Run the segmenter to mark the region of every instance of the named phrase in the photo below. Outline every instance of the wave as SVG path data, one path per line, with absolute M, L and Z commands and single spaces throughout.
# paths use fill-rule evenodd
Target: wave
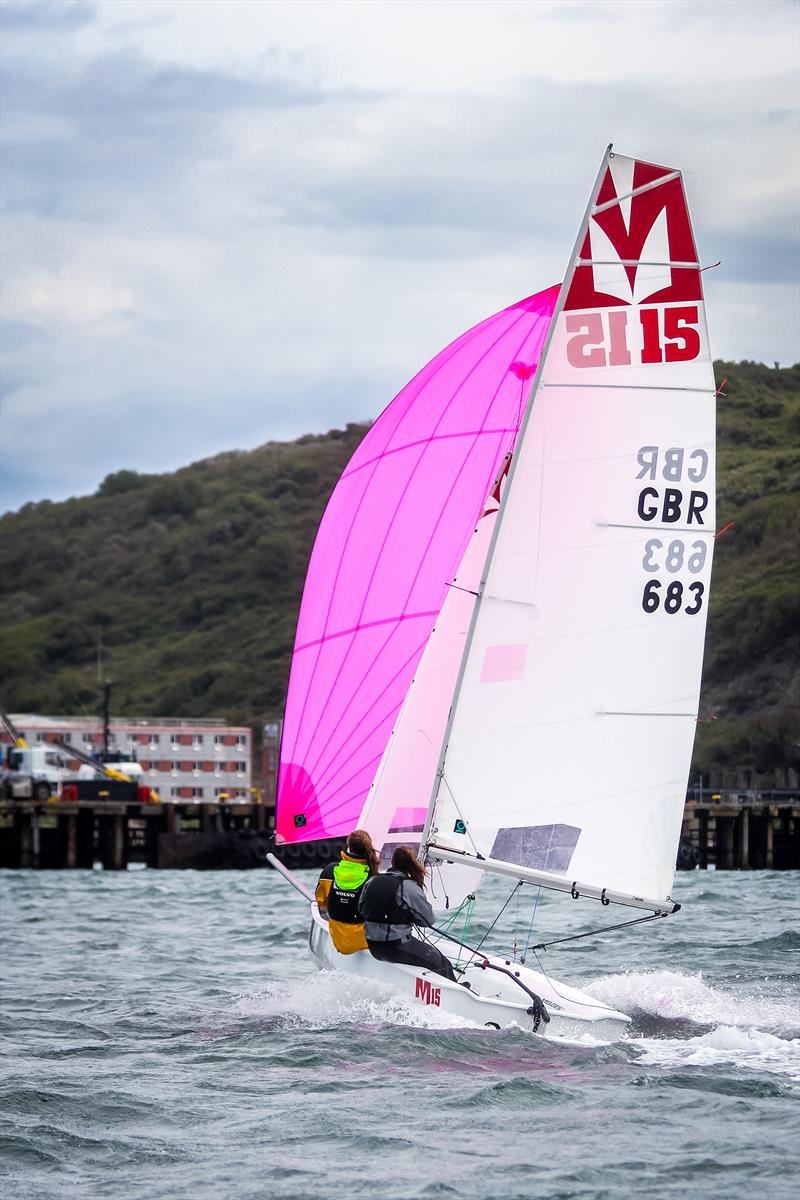
M 800 1010 L 796 1001 L 753 994 L 746 995 L 723 991 L 704 982 L 701 975 L 662 970 L 649 972 L 633 972 L 603 977 L 595 981 L 588 989 L 596 997 L 632 1016 L 635 1022 L 643 1017 L 713 1028 L 721 1025 L 759 1029 L 778 1036 L 796 1037 L 800 1032 Z
M 301 977 L 237 999 L 232 1008 L 238 1016 L 265 1024 L 271 1028 L 295 1027 L 324 1028 L 340 1025 L 398 1025 L 420 1028 L 452 1029 L 461 1027 L 478 1028 L 466 1020 L 433 1007 L 419 1005 L 412 999 L 401 996 L 391 986 L 375 980 L 355 978 L 332 970 L 325 970 L 308 977 Z
M 747 949 L 791 951 L 800 949 L 800 932 L 793 930 L 786 930 L 781 933 L 772 937 L 747 943 Z
M 784 1039 L 762 1031 L 729 1026 L 721 1026 L 711 1032 L 683 1041 L 671 1039 L 640 1039 L 636 1047 L 641 1053 L 640 1063 L 662 1067 L 683 1066 L 711 1067 L 719 1065 L 733 1065 L 739 1068 L 786 1075 L 793 1080 L 800 1082 L 800 1039 Z
M 635 1018 L 628 1043 L 641 1057 L 640 1062 L 664 1067 L 733 1065 L 738 1068 L 788 1076 L 792 1080 L 800 1081 L 800 1012 L 796 1003 L 786 998 L 733 994 L 704 983 L 702 977 L 664 970 L 651 972 L 634 972 L 601 978 L 591 986 L 592 993 Z

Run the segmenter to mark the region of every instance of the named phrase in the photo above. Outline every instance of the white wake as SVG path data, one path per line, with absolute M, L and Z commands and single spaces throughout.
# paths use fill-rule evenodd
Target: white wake
M 327 1028 L 337 1025 L 365 1024 L 370 1025 L 391 1024 L 422 1028 L 426 1027 L 444 1029 L 474 1026 L 470 1022 L 433 1006 L 417 1004 L 413 999 L 401 996 L 389 985 L 376 980 L 355 977 L 331 970 L 324 970 L 311 975 L 269 986 L 263 991 L 239 998 L 234 1005 L 234 1012 L 242 1017 L 272 1020 L 288 1026 L 316 1028 Z
M 645 1063 L 666 1066 L 688 1065 L 705 1066 L 725 1064 L 783 1074 L 800 1081 L 800 1003 L 789 998 L 761 995 L 752 984 L 749 994 L 736 994 L 718 989 L 704 982 L 700 974 L 690 975 L 665 970 L 614 975 L 598 979 L 587 989 L 594 995 L 630 1015 L 643 1014 L 668 1021 L 686 1021 L 715 1028 L 693 1037 L 633 1037 Z

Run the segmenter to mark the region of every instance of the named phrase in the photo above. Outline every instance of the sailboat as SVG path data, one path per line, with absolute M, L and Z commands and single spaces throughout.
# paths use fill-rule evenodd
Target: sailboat
M 485 1026 L 521 1025 L 542 1035 L 618 1037 L 630 1017 L 526 964 L 525 955 L 497 954 L 456 936 L 457 918 L 469 913 L 483 876 L 501 876 L 534 899 L 546 888 L 596 909 L 604 928 L 666 917 L 680 909 L 670 896 L 696 724 L 714 539 L 715 388 L 699 264 L 680 171 L 617 154 L 607 147 L 563 282 L 490 317 L 447 347 L 406 386 L 373 425 L 340 479 L 322 521 L 306 579 L 287 699 L 277 800 L 277 838 L 287 843 L 337 836 L 365 827 L 387 862 L 396 844 L 412 845 L 426 865 L 431 901 L 444 917 L 428 936 L 455 965 L 456 983 L 415 967 L 378 961 L 366 951 L 339 956 L 308 888 L 272 859 L 310 904 L 310 952 L 319 966 L 382 981 L 409 997 Z

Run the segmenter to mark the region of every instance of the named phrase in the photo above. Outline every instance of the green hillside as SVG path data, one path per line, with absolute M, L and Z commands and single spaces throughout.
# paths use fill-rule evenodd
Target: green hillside
M 75 714 L 97 712 L 99 645 L 103 675 L 115 680 L 114 710 L 125 715 L 219 716 L 256 726 L 280 712 L 284 696 L 295 622 L 306 566 L 321 511 L 340 472 L 366 429 L 351 424 L 344 430 L 217 456 L 169 475 L 151 476 L 123 470 L 107 477 L 96 495 L 55 504 L 44 501 L 0 518 L 0 596 L 2 603 L 0 702 L 11 711 Z M 765 774 L 798 758 L 798 499 L 800 488 L 800 367 L 773 369 L 757 363 L 717 363 L 717 377 L 729 376 L 719 408 L 719 524 L 735 523 L 717 543 L 702 705 L 696 762 L 701 767 L 753 764 Z

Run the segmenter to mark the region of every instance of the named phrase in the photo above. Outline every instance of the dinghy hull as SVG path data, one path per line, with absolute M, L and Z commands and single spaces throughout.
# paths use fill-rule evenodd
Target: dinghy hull
M 424 1006 L 435 1008 L 475 1025 L 498 1028 L 517 1026 L 550 1038 L 574 1039 L 588 1036 L 602 1042 L 618 1041 L 630 1023 L 630 1018 L 581 991 L 550 979 L 517 963 L 482 952 L 469 966 L 470 953 L 460 950 L 462 970 L 458 984 L 422 968 L 376 960 L 366 950 L 343 956 L 335 950 L 325 922 L 315 904 L 311 904 L 309 946 L 313 959 L 319 967 L 387 984 L 407 999 Z M 525 989 L 536 994 L 545 1004 L 550 1021 L 536 1021 L 531 998 Z M 440 938 L 435 944 L 457 965 L 460 947 Z

